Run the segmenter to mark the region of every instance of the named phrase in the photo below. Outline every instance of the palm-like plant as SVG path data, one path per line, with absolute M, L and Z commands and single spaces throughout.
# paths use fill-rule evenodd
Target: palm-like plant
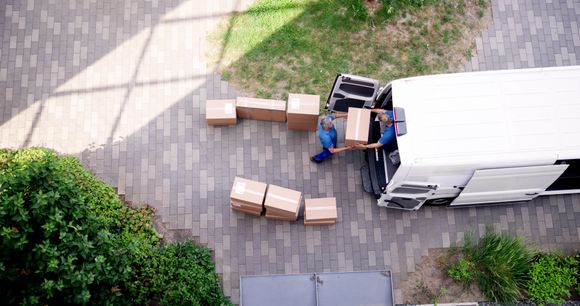
M 489 300 L 496 302 L 511 303 L 523 298 L 528 280 L 528 273 L 531 267 L 531 264 L 536 252 L 525 245 L 521 238 L 503 234 L 497 233 L 490 229 L 488 229 L 478 242 L 474 241 L 471 234 L 466 235 L 463 248 L 463 252 L 467 259 L 475 265 L 475 278 L 480 289 Z

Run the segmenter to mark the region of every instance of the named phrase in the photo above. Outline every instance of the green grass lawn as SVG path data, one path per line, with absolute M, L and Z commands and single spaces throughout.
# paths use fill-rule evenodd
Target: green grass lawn
M 382 85 L 393 79 L 408 76 L 446 72 L 459 70 L 471 54 L 477 34 L 485 27 L 488 14 L 488 0 L 383 0 L 381 6 L 369 6 L 365 0 L 258 0 L 248 11 L 236 14 L 222 23 L 218 30 L 210 35 L 210 39 L 215 45 L 214 52 L 211 56 L 222 76 L 249 94 L 259 97 L 286 99 L 289 92 L 321 95 L 324 103 L 337 73 L 349 73 L 379 79 Z

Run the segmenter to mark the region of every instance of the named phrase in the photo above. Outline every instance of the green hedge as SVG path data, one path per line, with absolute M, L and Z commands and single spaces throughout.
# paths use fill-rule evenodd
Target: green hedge
M 222 294 L 208 250 L 189 243 L 161 247 L 161 238 L 154 229 L 152 222 L 153 210 L 149 208 L 133 209 L 124 204 L 112 188 L 86 171 L 75 158 L 59 156 L 52 151 L 43 149 L 26 149 L 22 150 L 0 150 L 0 276 L 0 284 L 7 304 L 83 304 L 116 305 L 146 304 L 152 301 L 167 301 L 174 305 L 217 305 L 230 303 Z

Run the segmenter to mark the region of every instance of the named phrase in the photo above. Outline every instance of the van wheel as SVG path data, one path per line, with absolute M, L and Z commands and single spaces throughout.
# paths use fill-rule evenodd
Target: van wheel
M 452 201 L 455 198 L 440 198 L 438 199 L 433 199 L 426 202 L 425 205 L 434 206 L 440 206 L 449 205 Z

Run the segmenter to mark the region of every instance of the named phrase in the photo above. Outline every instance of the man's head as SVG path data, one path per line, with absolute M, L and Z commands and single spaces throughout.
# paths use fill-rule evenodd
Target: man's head
M 326 116 L 321 119 L 321 123 L 320 123 L 323 129 L 327 131 L 331 129 L 333 125 L 333 123 L 330 117 L 329 117 Z
M 384 113 L 379 113 L 378 116 L 379 121 L 382 126 L 387 126 L 392 124 L 392 120 L 388 114 Z

